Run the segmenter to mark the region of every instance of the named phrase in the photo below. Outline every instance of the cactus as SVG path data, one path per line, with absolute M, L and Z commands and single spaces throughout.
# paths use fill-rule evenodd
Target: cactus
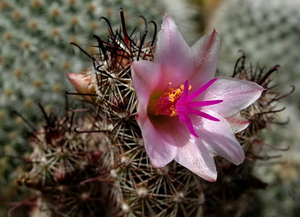
M 283 158 L 272 167 L 258 169 L 261 178 L 271 186 L 268 194 L 263 193 L 261 196 L 265 208 L 264 212 L 264 216 L 292 216 L 296 215 L 299 208 L 298 204 L 291 201 L 291 197 L 295 201 L 299 200 L 299 192 L 293 190 L 295 186 L 299 186 L 299 181 L 291 177 L 289 181 L 290 174 L 283 179 L 279 168 L 284 168 L 287 164 L 292 174 L 294 170 L 299 177 L 298 169 L 300 164 L 299 159 L 299 145 L 298 147 L 299 135 L 297 131 L 300 118 L 299 108 L 300 104 L 299 97 L 299 79 L 294 79 L 299 76 L 300 66 L 299 62 L 300 54 L 297 45 L 299 42 L 300 31 L 298 23 L 300 16 L 298 9 L 300 5 L 300 1 L 292 0 L 283 1 L 277 0 L 273 0 L 268 2 L 257 0 L 252 1 L 248 0 L 228 0 L 223 2 L 215 12 L 210 22 L 209 28 L 216 28 L 222 39 L 223 48 L 220 59 L 219 68 L 221 73 L 230 73 L 232 67 L 227 63 L 233 60 L 239 55 L 236 51 L 241 50 L 254 62 L 258 61 L 264 63 L 268 67 L 275 62 L 280 65 L 280 73 L 274 79 L 275 83 L 287 84 L 276 87 L 277 91 L 282 92 L 289 91 L 291 85 L 295 86 L 295 93 L 283 100 L 286 105 L 287 109 L 281 113 L 281 121 L 285 122 L 289 116 L 289 125 L 279 126 L 273 126 L 274 133 L 265 136 L 267 141 L 272 144 L 276 143 L 281 145 L 281 147 L 290 147 L 291 150 L 283 154 Z M 278 181 L 291 184 L 278 184 Z
M 236 166 L 222 158 L 215 157 L 219 176 L 216 183 L 210 183 L 202 179 L 174 161 L 163 168 L 153 168 L 145 151 L 140 130 L 135 120 L 137 98 L 132 82 L 130 62 L 139 59 L 153 60 L 155 49 L 154 37 L 148 36 L 150 32 L 156 33 L 155 25 L 148 25 L 149 32 L 130 34 L 126 27 L 124 15 L 121 10 L 121 28 L 115 30 L 111 28 L 108 21 L 108 37 L 93 36 L 99 54 L 89 54 L 80 45 L 76 46 L 87 55 L 93 63 L 92 67 L 80 73 L 71 73 L 67 75 L 79 93 L 68 92 L 68 99 L 74 94 L 80 96 L 84 102 L 81 108 L 71 110 L 67 105 L 66 116 L 49 115 L 41 105 L 40 109 L 45 118 L 45 125 L 31 133 L 28 143 L 32 150 L 30 156 L 26 158 L 30 167 L 18 178 L 18 183 L 32 189 L 30 217 L 43 216 L 125 216 L 129 217 L 140 216 L 240 216 L 250 209 L 249 199 L 255 190 L 265 188 L 265 184 L 253 175 L 254 162 L 263 154 L 261 150 L 264 142 L 261 136 L 261 131 L 269 127 L 276 119 L 276 112 L 273 105 L 280 97 L 273 95 L 269 87 L 270 77 L 275 70 L 254 72 L 250 68 L 246 68 L 244 62 L 239 60 L 233 76 L 260 83 L 267 90 L 257 102 L 243 111 L 243 115 L 253 123 L 248 128 L 236 135 L 243 146 L 248 160 L 242 166 Z M 12 214 L 18 207 L 14 207 L 8 212 Z
M 156 21 L 165 11 L 177 15 L 177 11 L 170 11 L 178 3 L 170 5 L 164 1 L 150 0 L 146 2 L 126 0 L 94 1 L 58 0 L 53 1 L 45 0 L 33 0 L 29 1 L 19 0 L 0 0 L 0 7 L 1 15 L 0 28 L 1 41 L 0 52 L 0 151 L 1 168 L 0 173 L 1 197 L 5 201 L 10 201 L 9 197 L 14 194 L 15 184 L 9 182 L 18 176 L 12 169 L 23 162 L 19 157 L 27 154 L 24 140 L 27 124 L 24 118 L 37 128 L 43 125 L 43 115 L 36 105 L 36 101 L 40 102 L 48 114 L 63 109 L 65 105 L 64 91 L 70 89 L 70 83 L 66 81 L 65 74 L 70 71 L 79 71 L 89 66 L 88 62 L 76 47 L 70 45 L 69 42 L 76 42 L 93 54 L 95 50 L 91 45 L 90 36 L 96 33 L 106 38 L 107 32 L 98 30 L 106 26 L 106 22 L 97 20 L 102 16 L 108 17 L 113 28 L 119 23 L 118 8 L 123 7 L 126 11 L 126 16 L 133 21 L 128 24 L 131 29 L 139 24 L 144 29 L 143 20 L 138 16 L 147 14 L 147 19 Z M 191 12 L 187 17 L 181 7 L 181 20 L 189 21 Z M 183 1 L 178 1 L 183 5 L 188 9 L 188 4 Z M 193 25 L 186 25 L 190 33 Z M 15 114 L 17 111 L 22 117 Z M 12 185 L 12 189 L 6 187 Z
M 106 162 L 102 162 L 101 154 L 112 145 L 105 135 L 101 133 L 96 134 L 86 133 L 77 133 L 74 131 L 73 118 L 70 117 L 60 118 L 53 116 L 46 116 L 47 123 L 42 131 L 38 131 L 32 136 L 30 144 L 32 148 L 32 153 L 29 159 L 32 167 L 29 173 L 25 173 L 18 178 L 18 184 L 26 186 L 36 191 L 36 208 L 31 212 L 31 216 L 36 216 L 39 209 L 39 215 L 50 213 L 57 215 L 63 213 L 68 216 L 110 216 L 110 202 L 107 198 L 109 181 L 98 181 L 102 180 L 97 176 L 107 170 L 106 166 Z M 102 179 L 105 180 L 107 176 L 105 172 Z M 92 124 L 87 120 L 84 124 Z M 104 208 L 99 210 L 99 206 Z M 83 180 L 87 183 L 82 184 Z
M 172 11 L 172 7 L 178 4 L 169 5 L 167 1 L 150 0 L 146 2 L 142 1 L 120 0 L 99 1 L 57 0 L 52 1 L 46 0 L 32 0 L 28 1 L 20 0 L 0 0 L 0 34 L 1 38 L 0 55 L 0 157 L 1 164 L 0 179 L 1 186 L 0 190 L 2 197 L 6 202 L 14 190 L 9 190 L 6 186 L 16 186 L 9 182 L 19 175 L 12 170 L 22 163 L 21 156 L 28 155 L 24 140 L 29 120 L 31 126 L 38 129 L 44 125 L 43 114 L 35 102 L 42 104 L 47 114 L 65 109 L 65 96 L 63 92 L 72 88 L 65 75 L 69 71 L 80 71 L 90 66 L 84 55 L 74 46 L 70 45 L 70 42 L 77 43 L 91 54 L 99 51 L 93 46 L 89 37 L 97 33 L 105 40 L 109 31 L 102 31 L 107 25 L 103 19 L 99 21 L 99 17 L 107 17 L 113 29 L 117 27 L 119 22 L 118 8 L 123 7 L 126 11 L 125 16 L 133 21 L 128 24 L 129 30 L 137 26 L 137 32 L 144 28 L 144 22 L 140 15 L 147 15 L 147 19 L 157 21 L 164 12 L 177 13 Z M 189 37 L 193 35 L 195 41 L 195 34 L 191 34 L 193 25 L 186 25 Z M 189 21 L 191 13 L 186 17 L 184 10 L 180 20 Z M 69 97 L 68 102 L 71 106 L 79 103 Z M 188 4 L 183 1 L 178 1 L 183 5 L 188 9 Z

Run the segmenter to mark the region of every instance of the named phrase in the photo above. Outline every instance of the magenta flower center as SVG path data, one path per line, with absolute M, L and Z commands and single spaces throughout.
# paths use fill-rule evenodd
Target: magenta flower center
M 200 110 L 199 107 L 207 106 L 217 104 L 222 102 L 224 100 L 216 100 L 196 101 L 192 101 L 203 92 L 217 80 L 217 78 L 211 80 L 191 94 L 187 93 L 192 89 L 192 86 L 188 84 L 188 80 L 177 88 L 169 88 L 158 98 L 149 103 L 148 109 L 148 113 L 156 116 L 163 115 L 173 117 L 178 116 L 181 122 L 185 123 L 190 131 L 195 137 L 199 137 L 195 130 L 192 122 L 190 116 L 191 114 L 203 117 L 212 121 L 218 121 L 220 120 Z M 171 85 L 171 83 L 168 84 Z
M 166 92 L 163 93 L 159 98 L 155 100 L 155 108 L 154 106 L 155 115 L 164 115 L 173 117 L 178 115 L 176 107 L 177 102 L 180 98 L 183 93 L 184 89 L 184 85 L 180 85 L 179 87 L 175 89 L 173 88 L 167 88 Z M 191 86 L 189 86 L 189 89 L 191 89 Z M 168 84 L 171 85 L 171 83 Z

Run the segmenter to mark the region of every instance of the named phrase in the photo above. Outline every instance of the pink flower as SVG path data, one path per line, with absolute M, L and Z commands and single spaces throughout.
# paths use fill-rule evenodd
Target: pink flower
M 240 110 L 245 108 L 258 99 L 264 89 L 255 83 L 228 77 L 218 77 L 214 78 L 218 56 L 220 51 L 220 39 L 215 31 L 201 38 L 191 48 L 187 45 L 173 19 L 165 14 L 160 34 L 159 32 L 154 58 L 154 62 L 143 60 L 133 62 L 131 66 L 134 86 L 138 97 L 138 108 L 136 119 L 141 129 L 146 151 L 154 167 L 163 167 L 174 159 L 179 163 L 201 177 L 209 181 L 215 181 L 217 177 L 216 167 L 213 157 L 217 154 L 237 165 L 242 163 L 245 157 L 243 149 L 233 134 L 248 127 L 249 122 L 239 115 Z

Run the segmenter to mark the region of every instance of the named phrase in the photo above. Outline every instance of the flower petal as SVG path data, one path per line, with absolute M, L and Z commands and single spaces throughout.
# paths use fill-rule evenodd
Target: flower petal
M 231 127 L 227 121 L 221 116 L 215 113 L 210 113 L 221 121 L 216 122 L 212 121 L 202 118 L 201 121 L 201 125 L 195 126 L 196 130 L 200 137 L 203 143 L 209 151 L 225 158 L 236 165 L 241 164 L 244 160 L 245 156 L 244 151 L 234 135 L 233 131 Z
M 212 182 L 216 181 L 217 175 L 217 173 L 215 163 L 213 157 L 206 147 L 198 142 L 202 140 L 201 139 L 197 139 L 198 141 L 196 146 L 196 141 L 194 137 L 191 137 L 190 141 L 186 144 L 178 146 L 178 153 L 175 159 L 177 162 L 193 172 L 204 179 Z
M 140 113 L 136 119 L 141 129 L 144 143 L 146 151 L 150 159 L 153 166 L 156 167 L 162 167 L 164 166 L 174 159 L 177 153 L 177 146 L 176 146 L 174 141 L 168 133 L 164 131 L 160 128 L 154 125 L 147 116 L 141 116 Z
M 175 87 L 181 84 L 191 76 L 194 72 L 194 59 L 191 48 L 188 45 L 182 36 L 174 20 L 166 14 L 164 17 L 161 31 L 159 32 L 156 46 L 155 57 L 154 62 L 158 63 L 162 63 L 163 70 L 164 75 L 162 78 L 166 84 L 171 81 Z
M 157 89 L 160 89 L 156 86 L 159 86 L 160 82 L 160 75 L 161 77 L 160 69 L 159 65 L 153 62 L 148 61 L 144 60 L 139 60 L 141 61 L 136 61 L 131 64 L 131 68 L 133 80 L 134 87 L 136 91 L 138 100 L 139 100 L 139 109 L 147 110 L 148 105 L 151 94 Z M 162 92 L 166 85 L 162 85 L 161 90 Z
M 84 74 L 78 73 L 67 73 L 67 76 L 70 81 L 74 86 L 79 93 L 87 93 L 89 88 L 88 87 L 92 82 L 92 76 Z
M 89 102 L 94 102 L 95 99 L 94 99 L 93 95 L 96 93 L 92 75 L 91 75 L 86 72 L 82 73 L 67 73 L 67 76 L 69 80 L 76 89 L 79 94 L 83 94 L 81 96 L 86 100 Z M 87 95 L 84 95 L 85 94 Z
M 240 116 L 240 113 L 238 113 L 236 114 L 225 118 L 226 120 L 230 125 L 233 130 L 234 134 L 235 133 L 239 132 L 243 130 L 248 126 L 250 122 L 246 119 Z
M 206 35 L 202 37 L 191 47 L 195 61 L 196 65 L 196 71 L 197 71 L 192 77 L 190 80 L 192 86 L 196 85 L 201 86 L 203 85 L 214 77 L 216 70 L 217 63 L 221 47 L 220 39 L 218 35 L 215 30 L 209 35 Z
M 213 105 L 206 107 L 202 107 L 202 111 L 206 112 L 206 110 L 211 110 L 219 114 L 224 117 L 228 117 L 237 113 L 241 110 L 245 108 L 254 102 L 259 98 L 261 94 L 264 89 L 256 83 L 248 81 L 227 77 L 218 77 L 218 79 L 209 87 L 207 91 L 205 91 L 198 97 L 196 101 L 207 100 L 223 100 L 223 102 L 218 104 Z

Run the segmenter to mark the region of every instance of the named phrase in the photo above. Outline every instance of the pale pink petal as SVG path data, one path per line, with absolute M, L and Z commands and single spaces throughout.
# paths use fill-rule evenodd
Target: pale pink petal
M 238 113 L 236 114 L 225 118 L 226 120 L 230 125 L 233 130 L 234 133 L 239 132 L 243 130 L 248 126 L 250 122 L 245 118 L 241 117 L 240 113 Z
M 161 120 L 155 119 L 151 121 L 148 117 L 140 113 L 136 119 L 141 129 L 145 147 L 147 153 L 150 159 L 153 166 L 156 167 L 162 167 L 164 166 L 174 159 L 177 153 L 177 148 L 176 143 L 172 137 L 172 133 L 169 133 L 168 128 L 164 130 L 163 128 L 168 126 L 160 125 L 154 121 L 163 121 Z M 165 124 L 168 122 L 164 122 Z
M 204 112 L 207 110 L 211 110 L 219 114 L 224 117 L 228 117 L 237 113 L 251 104 L 256 101 L 264 90 L 261 86 L 253 82 L 243 80 L 227 77 L 218 77 L 218 79 L 205 91 L 196 98 L 195 101 L 208 100 L 223 100 L 223 102 L 221 103 L 205 107 L 202 107 Z
M 182 36 L 175 22 L 172 18 L 165 14 L 163 21 L 162 28 L 158 35 L 158 39 L 157 41 L 154 62 L 162 64 L 163 72 L 163 76 L 162 78 L 165 83 L 172 82 L 176 86 L 180 85 L 191 76 L 194 72 L 194 60 L 193 55 L 191 49 L 186 42 Z
M 79 73 L 67 73 L 67 76 L 70 81 L 74 86 L 79 93 L 87 93 L 88 89 L 88 86 L 91 84 L 92 78 L 91 76 Z
M 139 60 L 141 61 L 136 61 L 131 64 L 131 68 L 133 80 L 134 87 L 136 91 L 138 100 L 139 102 L 139 109 L 142 109 L 146 111 L 147 109 L 151 94 L 158 89 L 157 87 L 160 83 L 160 75 L 161 77 L 160 69 L 159 65 L 149 61 L 143 60 Z M 166 88 L 164 84 L 162 88 L 161 86 L 161 90 L 162 92 L 164 88 Z
M 220 39 L 218 35 L 215 30 L 209 35 L 206 35 L 202 37 L 191 47 L 196 64 L 196 73 L 191 77 L 190 81 L 192 86 L 196 85 L 200 86 L 204 85 L 207 81 L 211 80 L 214 76 L 216 71 L 217 62 L 219 55 L 221 47 Z
M 200 144 L 204 144 L 209 151 L 225 158 L 236 165 L 240 164 L 244 161 L 245 155 L 243 150 L 240 144 L 237 140 L 229 123 L 221 116 L 215 113 L 210 114 L 219 119 L 220 121 L 216 122 L 212 121 L 202 118 L 200 121 L 198 117 L 197 118 L 199 121 L 198 126 L 195 126 L 197 132 L 201 140 Z
M 94 102 L 93 95 L 96 93 L 94 84 L 93 86 L 92 76 L 85 73 L 67 73 L 67 76 L 69 80 L 76 89 L 79 94 L 83 94 L 81 96 L 86 100 L 90 102 Z M 85 94 L 87 95 L 84 95 Z
M 215 163 L 212 155 L 208 150 L 203 144 L 201 146 L 201 139 L 197 139 L 195 137 L 191 137 L 190 141 L 186 144 L 177 144 L 179 145 L 178 149 L 178 153 L 175 159 L 177 162 L 193 172 L 204 179 L 212 182 L 216 181 L 217 175 L 217 173 Z M 197 145 L 194 143 L 198 143 Z M 201 138 L 201 134 L 200 137 Z

